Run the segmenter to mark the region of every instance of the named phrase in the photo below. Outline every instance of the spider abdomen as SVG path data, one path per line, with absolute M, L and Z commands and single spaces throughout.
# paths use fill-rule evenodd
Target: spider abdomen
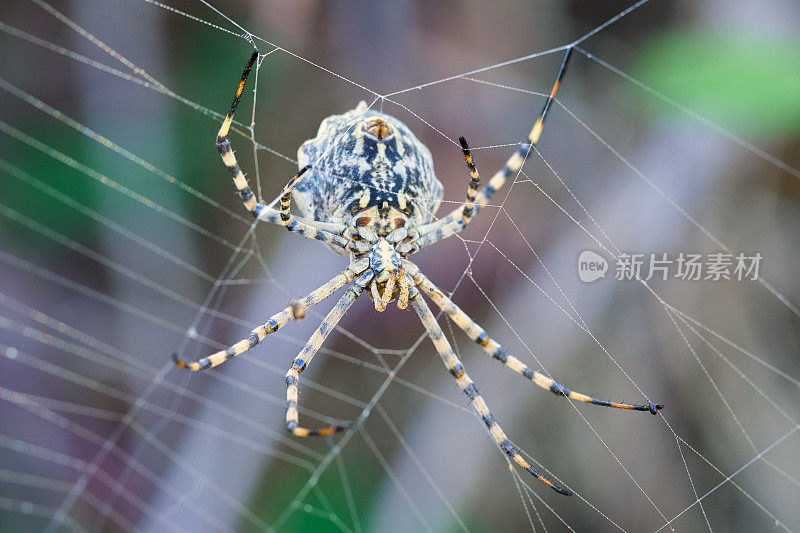
M 431 222 L 442 198 L 443 188 L 435 175 L 430 151 L 416 137 L 405 124 L 395 118 L 367 108 L 363 100 L 356 108 L 340 115 L 332 115 L 322 121 L 316 137 L 303 143 L 298 150 L 298 163 L 300 167 L 311 165 L 310 169 L 294 189 L 292 199 L 304 217 L 323 222 L 349 223 L 360 212 L 373 207 L 381 208 L 390 207 L 404 214 L 410 225 L 416 226 Z

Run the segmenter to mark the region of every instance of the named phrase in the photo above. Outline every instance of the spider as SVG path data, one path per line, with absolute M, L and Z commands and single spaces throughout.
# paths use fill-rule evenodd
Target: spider
M 491 357 L 538 386 L 560 396 L 587 403 L 656 414 L 663 406 L 649 401 L 644 405 L 604 401 L 572 390 L 524 364 L 494 340 L 406 257 L 463 230 L 505 181 L 520 170 L 532 147 L 538 143 L 548 111 L 565 73 L 572 48 L 564 56 L 553 87 L 529 135 L 483 189 L 466 139 L 459 139 L 470 177 L 465 203 L 442 218 L 434 219 L 444 190 L 434 173 L 431 153 L 402 122 L 393 117 L 371 109 L 362 101 L 355 109 L 323 119 L 316 137 L 303 143 L 298 150 L 299 171 L 283 189 L 279 211 L 258 202 L 236 160 L 227 136 L 248 76 L 259 54 L 257 49 L 246 64 L 229 111 L 217 135 L 216 146 L 231 175 L 243 205 L 258 220 L 283 225 L 288 231 L 320 241 L 351 261 L 347 268 L 324 285 L 269 318 L 246 338 L 207 357 L 189 363 L 174 353 L 175 365 L 193 371 L 209 369 L 246 352 L 292 320 L 303 318 L 307 309 L 346 286 L 350 286 L 292 362 L 286 376 L 287 397 L 286 429 L 295 436 L 331 435 L 351 426 L 341 425 L 312 430 L 299 426 L 298 401 L 298 379 L 353 302 L 366 290 L 380 313 L 395 299 L 400 310 L 410 305 L 419 317 L 444 364 L 470 402 L 500 449 L 522 468 L 559 494 L 572 495 L 537 472 L 520 454 L 495 419 L 449 343 L 426 301 L 421 297 L 422 292 Z M 292 215 L 293 202 L 303 216 Z

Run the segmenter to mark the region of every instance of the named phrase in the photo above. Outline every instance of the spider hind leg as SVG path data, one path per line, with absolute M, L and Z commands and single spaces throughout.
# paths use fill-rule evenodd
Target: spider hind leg
M 566 51 L 554 83 L 541 111 L 526 140 L 520 143 L 519 147 L 509 158 L 501 169 L 494 174 L 486 185 L 478 192 L 478 175 L 472 160 L 471 154 L 465 140 L 460 138 L 462 150 L 465 157 L 471 178 L 466 202 L 437 221 L 424 225 L 419 228 L 420 237 L 414 242 L 414 252 L 448 237 L 463 231 L 472 218 L 486 205 L 494 194 L 505 185 L 509 177 L 518 173 L 521 169 L 532 148 L 539 142 L 548 113 L 563 80 L 572 52 L 572 47 L 568 47 Z

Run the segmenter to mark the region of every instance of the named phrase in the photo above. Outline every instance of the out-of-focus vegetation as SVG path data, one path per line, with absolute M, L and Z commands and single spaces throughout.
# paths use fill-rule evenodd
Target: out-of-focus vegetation
M 689 109 L 699 112 L 706 118 L 750 140 L 761 138 L 768 141 L 796 134 L 800 129 L 800 41 L 795 37 L 756 35 L 743 31 L 723 33 L 693 29 L 662 33 L 645 42 L 638 51 L 631 72 L 634 77 Z M 675 117 L 674 107 L 651 107 L 662 116 Z M 632 94 L 646 98 L 633 84 L 630 88 Z

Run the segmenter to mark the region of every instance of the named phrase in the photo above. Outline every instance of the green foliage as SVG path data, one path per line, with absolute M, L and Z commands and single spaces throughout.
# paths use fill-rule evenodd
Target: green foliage
M 716 34 L 680 31 L 657 36 L 644 46 L 632 71 L 633 75 L 651 87 L 693 110 L 702 110 L 703 116 L 747 138 L 762 136 L 773 138 L 789 135 L 800 131 L 800 40 L 764 36 L 749 36 L 736 33 Z M 664 108 L 672 116 L 675 111 Z
M 78 215 L 75 209 L 56 200 L 31 185 L 26 178 L 22 178 L 3 169 L 0 173 L 2 203 L 25 216 L 37 220 L 43 225 L 66 235 L 92 236 L 96 229 L 96 223 L 88 217 Z M 22 176 L 29 176 L 54 188 L 90 209 L 97 209 L 97 185 L 77 171 L 15 139 L 6 136 L 4 142 L 7 149 L 1 157 L 20 171 Z M 34 137 L 43 143 L 85 164 L 87 140 L 63 134 L 62 130 L 53 127 L 51 118 L 35 121 L 9 121 L 14 128 Z M 0 234 L 5 241 L 13 244 L 16 250 L 25 250 L 41 254 L 61 253 L 62 249 L 45 240 L 31 237 L 36 234 L 27 230 L 20 231 L 21 226 L 3 217 L 0 223 Z
M 293 513 L 286 523 L 282 524 L 279 530 L 287 533 L 312 531 L 316 533 L 341 532 L 342 528 L 326 514 L 326 509 L 336 510 L 336 516 L 349 524 L 351 518 L 347 512 L 348 506 L 345 493 L 337 473 L 337 467 L 333 463 L 320 478 L 317 484 Z M 310 473 L 279 462 L 273 462 L 263 474 L 247 508 L 258 509 L 257 514 L 269 524 L 287 510 L 287 505 L 291 505 L 288 499 L 298 494 L 308 480 Z M 349 484 L 360 524 L 365 527 L 369 524 L 373 513 L 380 512 L 375 507 L 375 501 L 378 496 L 383 472 L 376 461 L 364 461 L 362 456 L 351 457 L 344 453 L 342 458 L 345 462 Z M 239 530 L 247 531 L 244 521 Z

